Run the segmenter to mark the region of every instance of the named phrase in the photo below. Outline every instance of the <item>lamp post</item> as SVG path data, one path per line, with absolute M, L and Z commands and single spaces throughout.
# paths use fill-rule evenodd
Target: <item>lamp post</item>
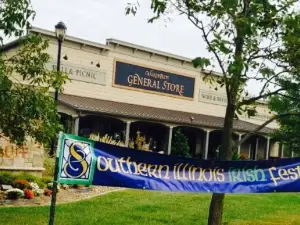
M 58 47 L 57 64 L 57 74 L 58 76 L 60 71 L 61 57 L 61 51 L 62 43 L 64 40 L 66 33 L 67 28 L 65 24 L 63 22 L 59 22 L 56 26 L 55 24 L 55 32 L 58 43 Z M 55 140 L 53 140 L 51 144 L 50 155 L 52 156 L 54 153 L 55 144 Z M 55 90 L 55 94 L 54 98 L 55 104 L 56 106 L 58 99 L 58 89 L 56 86 Z
M 54 177 L 52 190 L 52 194 L 50 210 L 49 221 L 49 225 L 53 225 L 54 224 L 55 210 L 56 200 L 57 188 L 58 168 L 58 154 L 56 154 L 55 161 Z M 57 74 L 58 76 L 60 71 L 61 55 L 61 48 L 63 40 L 64 40 L 67 28 L 63 22 L 59 22 L 55 27 L 55 31 L 56 37 L 58 41 L 58 46 L 57 65 Z M 50 154 L 53 155 L 55 146 L 56 139 L 55 136 L 52 140 Z M 55 100 L 55 105 L 57 105 L 58 97 L 58 89 L 56 86 L 55 91 L 55 95 L 54 102 Z

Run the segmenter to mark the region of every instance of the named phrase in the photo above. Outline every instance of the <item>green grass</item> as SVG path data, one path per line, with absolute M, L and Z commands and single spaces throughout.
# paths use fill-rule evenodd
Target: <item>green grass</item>
M 145 191 L 127 190 L 126 191 L 116 192 L 79 202 L 68 204 L 58 205 L 56 212 L 56 225 L 86 225 L 90 224 L 111 225 L 160 225 L 164 224 L 177 225 L 205 225 L 207 220 L 210 195 L 206 194 L 193 194 L 171 193 Z M 224 222 L 228 222 L 228 225 L 300 225 L 300 194 L 268 194 L 256 195 L 251 194 L 247 195 L 226 195 L 224 215 Z M 20 224 L 37 225 L 47 224 L 49 211 L 49 207 L 0 207 L 0 225 Z

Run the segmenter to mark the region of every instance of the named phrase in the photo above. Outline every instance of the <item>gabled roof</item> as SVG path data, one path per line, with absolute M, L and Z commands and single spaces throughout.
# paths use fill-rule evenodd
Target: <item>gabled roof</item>
M 171 123 L 180 125 L 199 126 L 208 128 L 219 129 L 223 128 L 224 118 L 200 114 L 191 113 L 185 112 L 152 107 L 132 104 L 118 102 L 92 98 L 82 97 L 72 95 L 60 94 L 59 97 L 59 101 L 64 104 L 76 110 L 84 112 L 98 113 L 103 114 L 129 118 L 154 121 Z M 235 131 L 246 132 L 250 132 L 259 126 L 258 125 L 243 121 L 239 120 L 235 120 L 233 126 Z M 259 132 L 262 134 L 268 134 L 274 132 L 274 130 L 269 128 L 264 128 Z

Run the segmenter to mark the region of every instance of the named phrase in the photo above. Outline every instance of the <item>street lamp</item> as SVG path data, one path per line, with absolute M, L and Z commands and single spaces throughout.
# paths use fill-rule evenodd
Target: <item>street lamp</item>
M 61 49 L 62 43 L 64 40 L 66 33 L 67 28 L 65 24 L 61 21 L 55 27 L 55 31 L 56 37 L 58 41 L 58 47 L 57 64 L 57 74 L 59 75 L 60 70 L 61 58 Z M 56 87 L 55 94 L 55 102 L 57 102 L 58 98 L 58 90 Z
M 56 37 L 58 41 L 58 46 L 57 65 L 57 74 L 58 76 L 60 71 L 61 57 L 61 47 L 65 37 L 67 28 L 63 22 L 59 22 L 55 27 L 55 31 Z M 50 210 L 49 221 L 49 225 L 53 225 L 54 223 L 55 210 L 56 198 L 57 188 L 58 168 L 58 157 L 57 153 L 55 159 L 55 164 L 54 179 L 52 189 L 52 196 Z M 54 153 L 55 144 L 56 140 L 55 136 L 52 140 L 51 145 L 50 154 L 53 155 Z M 57 105 L 58 97 L 58 87 L 55 87 L 55 95 L 54 102 L 55 100 L 55 105 Z
M 65 24 L 62 21 L 55 25 L 55 32 L 58 43 L 58 47 L 57 64 L 57 74 L 58 76 L 60 71 L 61 57 L 61 51 L 62 43 L 64 40 L 66 33 L 67 28 Z M 54 154 L 55 140 L 53 140 L 51 144 L 50 154 L 51 156 Z M 54 98 L 55 104 L 56 106 L 58 99 L 58 89 L 56 86 L 55 90 L 55 94 Z

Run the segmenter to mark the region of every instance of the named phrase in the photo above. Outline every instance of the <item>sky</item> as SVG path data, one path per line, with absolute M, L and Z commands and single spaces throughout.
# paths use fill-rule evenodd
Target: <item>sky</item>
M 200 31 L 183 16 L 172 13 L 171 21 L 161 20 L 151 24 L 147 23 L 147 19 L 153 15 L 150 9 L 150 0 L 139 0 L 140 7 L 136 16 L 125 16 L 125 8 L 128 2 L 133 2 L 130 0 L 32 0 L 33 7 L 36 12 L 36 17 L 32 24 L 33 26 L 50 30 L 54 30 L 54 26 L 61 20 L 67 25 L 67 34 L 72 36 L 104 44 L 106 39 L 111 38 L 129 42 L 151 48 L 190 58 L 200 57 L 208 57 L 209 55 L 206 49 L 206 45 L 202 39 Z M 249 83 L 248 86 L 250 93 L 254 94 L 258 92 L 256 83 Z

